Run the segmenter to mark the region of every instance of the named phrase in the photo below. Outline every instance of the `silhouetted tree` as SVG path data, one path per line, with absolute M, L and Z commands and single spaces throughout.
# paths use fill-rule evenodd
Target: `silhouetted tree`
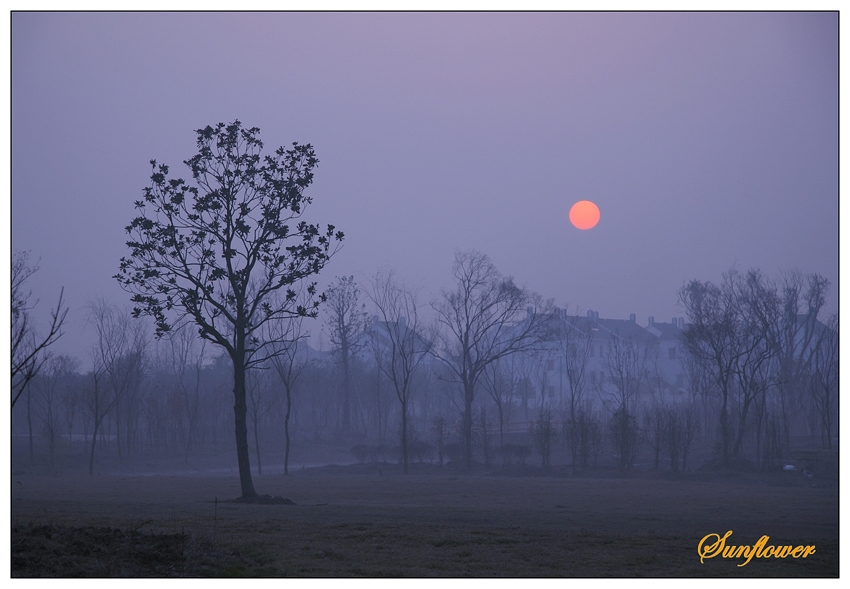
M 565 309 L 555 316 L 559 320 L 556 326 L 557 342 L 567 381 L 567 423 L 565 440 L 570 448 L 573 471 L 575 474 L 579 456 L 583 426 L 578 423 L 578 413 L 583 399 L 587 381 L 587 367 L 589 363 L 591 348 L 593 344 L 593 331 L 592 324 L 584 318 L 577 315 L 568 315 Z
M 310 299 L 306 305 L 296 302 L 296 287 L 322 269 L 332 255 L 331 244 L 344 238 L 331 224 L 324 229 L 300 219 L 311 199 L 303 193 L 313 180 L 313 170 L 318 162 L 312 146 L 294 143 L 291 149 L 278 148 L 273 155 L 263 155 L 258 128 L 244 129 L 238 120 L 228 125 L 221 123 L 196 130 L 198 153 L 184 163 L 190 168 L 195 185 L 168 177 L 169 167 L 152 161 L 151 186 L 144 190 L 144 199 L 135 203 L 139 214 L 128 227 L 130 256 L 122 259 L 117 279 L 133 296 L 134 316 L 152 315 L 156 322 L 156 334 L 160 337 L 185 320 L 196 324 L 201 337 L 225 349 L 233 365 L 236 446 L 242 496 L 245 501 L 256 497 L 251 475 L 247 439 L 246 370 L 268 358 L 275 350 L 258 336 L 264 323 L 298 315 L 314 317 L 324 296 L 317 293 L 314 282 L 305 287 Z M 273 306 L 272 295 L 279 292 L 285 293 Z
M 486 407 L 481 406 L 473 422 L 473 431 L 479 447 L 481 451 L 481 455 L 485 468 L 489 468 L 491 464 L 492 454 L 491 438 L 492 430 L 492 425 L 487 416 Z
M 578 431 L 579 459 L 580 466 L 584 469 L 591 465 L 596 466 L 598 455 L 600 451 L 602 442 L 602 428 L 599 420 L 593 412 L 583 407 L 578 410 L 576 420 L 576 427 Z
M 608 393 L 613 409 L 613 416 L 610 423 L 612 440 L 618 455 L 618 465 L 621 470 L 631 469 L 637 454 L 640 438 L 639 426 L 637 422 L 635 404 L 647 371 L 646 366 L 647 355 L 650 350 L 647 344 L 622 337 L 615 332 L 608 347 L 605 364 L 607 371 L 607 380 L 613 387 L 613 392 Z
M 821 441 L 824 448 L 832 449 L 833 425 L 833 414 L 836 410 L 838 391 L 839 357 L 838 314 L 834 314 L 829 319 L 826 324 L 819 332 L 811 348 L 808 359 L 810 373 L 809 378 L 809 387 L 820 422 Z
M 688 324 L 681 337 L 688 354 L 707 371 L 720 398 L 719 426 L 720 450 L 724 465 L 728 467 L 732 451 L 734 429 L 729 416 L 734 375 L 739 357 L 744 353 L 739 343 L 739 316 L 737 310 L 737 302 L 730 284 L 732 278 L 727 272 L 724 276 L 724 287 L 718 286 L 710 282 L 691 281 L 680 290 L 679 299 L 687 313 Z
M 258 474 L 262 476 L 262 467 L 260 437 L 261 423 L 265 417 L 275 406 L 278 396 L 270 385 L 268 371 L 264 370 L 254 369 L 247 372 L 246 377 L 246 387 L 248 398 L 248 413 L 252 423 L 255 443 L 255 451 L 257 458 L 257 466 Z
M 408 474 L 409 448 L 409 424 L 411 399 L 414 392 L 414 376 L 431 349 L 433 335 L 426 337 L 419 318 L 419 305 L 416 294 L 399 282 L 392 271 L 378 272 L 372 283 L 369 297 L 376 308 L 378 320 L 370 326 L 370 341 L 378 368 L 389 380 L 400 403 L 401 415 L 401 448 L 404 474 Z
M 544 305 L 539 297 L 517 286 L 512 279 L 501 275 L 487 256 L 476 251 L 456 253 L 452 272 L 456 282 L 454 291 L 444 291 L 440 299 L 432 305 L 437 315 L 437 321 L 445 330 L 442 345 L 434 348 L 434 353 L 448 368 L 463 389 L 463 406 L 461 430 L 466 466 L 469 471 L 472 467 L 472 439 L 473 405 L 478 385 L 486 367 L 500 359 L 514 353 L 536 350 L 545 336 L 544 323 L 550 305 Z
M 556 430 L 551 409 L 546 406 L 539 411 L 538 417 L 532 425 L 531 432 L 535 446 L 540 454 L 543 468 L 548 468 L 551 463 L 551 456 L 552 446 L 556 436 Z
M 438 456 L 439 464 L 442 467 L 444 463 L 445 450 L 447 433 L 447 425 L 445 419 L 440 415 L 433 417 L 431 424 L 431 431 L 434 437 L 436 451 Z
M 89 465 L 89 475 L 93 474 L 94 457 L 99 433 L 104 420 L 113 410 L 127 392 L 140 384 L 145 341 L 142 331 L 144 324 L 130 324 L 130 316 L 126 312 L 102 299 L 97 299 L 89 305 L 89 322 L 95 330 L 96 341 L 91 350 L 92 370 L 89 376 L 91 380 L 84 393 L 84 402 L 91 418 L 93 426 Z
M 513 366 L 508 366 L 503 370 L 501 359 L 489 365 L 484 371 L 482 382 L 486 390 L 494 402 L 497 410 L 499 423 L 499 446 L 505 466 L 508 461 L 508 455 L 505 451 L 504 431 L 506 422 L 510 419 L 510 412 L 514 390 L 514 381 L 512 370 Z
M 186 431 L 184 453 L 184 462 L 188 463 L 189 453 L 197 433 L 197 425 L 201 402 L 200 390 L 202 369 L 205 359 L 205 340 L 200 340 L 187 324 L 172 334 L 168 342 L 169 355 L 165 359 L 171 376 L 175 379 L 180 396 L 182 409 L 185 413 L 186 419 Z
M 360 293 L 352 276 L 338 278 L 327 290 L 327 306 L 330 313 L 326 323 L 331 343 L 334 347 L 334 352 L 342 369 L 342 419 L 341 428 L 344 433 L 350 431 L 352 424 L 352 385 L 351 378 L 353 358 L 365 342 L 363 335 L 368 323 L 368 318 L 364 305 L 360 301 Z
M 284 388 L 284 403 L 285 407 L 284 418 L 285 451 L 284 456 L 284 475 L 288 475 L 289 458 L 291 446 L 291 435 L 290 431 L 294 390 L 307 365 L 308 359 L 306 354 L 307 348 L 306 339 L 310 334 L 304 331 L 303 317 L 296 317 L 289 320 L 267 324 L 267 329 L 272 331 L 270 338 L 278 342 L 278 353 L 271 358 L 271 362 Z
M 611 440 L 617 453 L 618 467 L 621 470 L 628 470 L 632 468 L 639 449 L 640 433 L 636 418 L 632 412 L 628 410 L 624 405 L 613 412 L 613 414 L 609 424 Z
M 644 413 L 644 419 L 643 432 L 645 440 L 652 450 L 655 470 L 659 468 L 660 457 L 662 450 L 665 446 L 667 441 L 665 434 L 665 422 L 668 409 L 665 405 L 656 401 L 652 406 L 647 408 Z
M 719 445 L 724 463 L 728 467 L 730 457 L 740 455 L 752 408 L 755 413 L 758 456 L 762 425 L 768 411 L 768 390 L 778 389 L 780 396 L 778 401 L 780 418 L 771 427 L 781 433 L 788 422 L 784 417 L 783 379 L 791 373 L 783 367 L 783 347 L 787 345 L 789 335 L 783 334 L 792 313 L 796 316 L 793 303 L 788 297 L 784 302 L 777 285 L 755 268 L 743 274 L 733 269 L 723 275 L 720 285 L 691 281 L 680 292 L 680 300 L 688 313 L 689 323 L 682 335 L 684 345 L 690 355 L 709 373 L 720 398 L 719 427 Z M 732 423 L 733 411 L 737 418 Z
M 35 404 L 35 412 L 43 426 L 43 431 L 47 439 L 51 468 L 55 467 L 55 452 L 56 444 L 63 421 L 62 405 L 69 392 L 71 378 L 78 368 L 80 363 L 77 359 L 67 355 L 59 355 L 48 359 L 38 381 L 37 394 Z
M 738 396 L 738 420 L 737 435 L 733 448 L 733 454 L 741 454 L 749 410 L 754 406 L 766 407 L 767 390 L 780 384 L 780 367 L 782 312 L 782 304 L 776 285 L 757 270 L 750 270 L 744 275 L 736 275 L 731 284 L 735 290 L 739 318 L 739 344 L 741 348 L 735 372 Z M 760 441 L 763 414 L 757 414 L 757 455 Z M 784 427 L 788 422 L 783 418 L 778 422 Z M 779 413 L 785 414 L 780 406 Z
M 30 303 L 31 292 L 25 290 L 25 283 L 38 269 L 38 265 L 29 265 L 28 252 L 18 252 L 12 261 L 11 274 L 11 366 L 12 408 L 29 383 L 36 375 L 48 357 L 46 349 L 63 335 L 62 328 L 69 310 L 63 307 L 64 288 L 60 290 L 60 295 L 56 308 L 51 311 L 51 323 L 46 336 L 40 338 L 31 322 L 29 312 L 38 302 Z
M 786 445 L 790 446 L 790 423 L 795 414 L 812 415 L 807 395 L 803 392 L 808 390 L 808 380 L 812 372 L 812 352 L 820 343 L 819 339 L 822 334 L 819 314 L 826 301 L 826 295 L 830 282 L 817 273 L 805 274 L 795 270 L 783 275 L 781 286 L 783 311 L 781 324 L 779 328 L 779 375 L 778 380 L 779 408 L 781 412 L 786 440 Z

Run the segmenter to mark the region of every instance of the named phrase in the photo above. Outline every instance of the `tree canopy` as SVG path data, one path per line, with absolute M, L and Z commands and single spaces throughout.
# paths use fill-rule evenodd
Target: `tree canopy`
M 325 295 L 317 293 L 315 282 L 305 282 L 323 268 L 344 236 L 332 224 L 322 228 L 301 218 L 312 199 L 303 192 L 313 181 L 313 170 L 319 164 L 312 145 L 293 143 L 291 148 L 280 147 L 271 155 L 262 155 L 263 144 L 257 127 L 246 129 L 237 121 L 196 130 L 198 153 L 184 162 L 192 172 L 192 182 L 169 177 L 169 166 L 152 161 L 151 185 L 144 189 L 144 198 L 135 203 L 138 214 L 126 228 L 130 255 L 121 259 L 117 280 L 132 294 L 133 316 L 150 315 L 155 319 L 158 338 L 186 322 L 195 322 L 201 337 L 223 347 L 233 361 L 237 443 L 243 498 L 254 497 L 248 461 L 245 416 L 245 370 L 273 356 L 279 348 L 262 336 L 264 324 L 300 316 L 315 316 Z

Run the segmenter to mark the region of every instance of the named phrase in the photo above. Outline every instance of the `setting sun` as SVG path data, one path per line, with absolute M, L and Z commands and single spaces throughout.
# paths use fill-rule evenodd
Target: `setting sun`
M 569 217 L 572 224 L 577 228 L 581 230 L 589 230 L 596 226 L 600 218 L 600 211 L 596 204 L 587 200 L 583 200 L 575 203 L 570 210 Z

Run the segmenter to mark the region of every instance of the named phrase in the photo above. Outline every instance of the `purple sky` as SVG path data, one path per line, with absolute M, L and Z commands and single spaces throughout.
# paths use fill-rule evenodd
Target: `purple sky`
M 426 301 L 449 285 L 454 250 L 475 248 L 489 255 L 501 271 L 563 306 L 598 310 L 601 317 L 667 320 L 682 315 L 676 292 L 687 279 L 717 280 L 730 266 L 759 267 L 772 276 L 792 268 L 824 274 L 832 283 L 826 311 L 837 310 L 838 242 L 838 18 L 836 13 L 501 13 L 189 14 L 19 13 L 12 14 L 12 247 L 42 260 L 30 284 L 43 316 L 64 285 L 71 309 L 66 333 L 55 350 L 86 356 L 85 305 L 95 295 L 125 303 L 129 299 L 112 277 L 126 251 L 124 230 L 149 179 L 151 158 L 170 165 L 174 175 L 191 176 L 181 162 L 195 154 L 195 128 L 236 119 L 261 129 L 267 150 L 296 141 L 313 143 L 320 161 L 312 188 L 311 219 L 334 224 L 346 233 L 345 246 L 325 269 L 320 283 L 351 273 L 362 284 L 381 267 L 395 267 L 401 276 L 423 287 Z M 591 231 L 578 231 L 567 220 L 572 203 L 592 199 L 601 209 L 601 223 Z

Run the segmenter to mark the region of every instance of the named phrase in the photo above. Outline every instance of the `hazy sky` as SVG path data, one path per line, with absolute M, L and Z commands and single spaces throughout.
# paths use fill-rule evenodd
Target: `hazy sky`
M 12 15 L 12 247 L 42 261 L 30 285 L 44 313 L 64 286 L 71 310 L 66 334 L 54 349 L 85 356 L 84 305 L 95 295 L 126 303 L 130 299 L 112 278 L 126 252 L 124 228 L 134 215 L 133 203 L 149 183 L 150 158 L 171 165 L 172 175 L 191 176 L 182 162 L 195 154 L 195 128 L 236 119 L 261 129 L 267 150 L 296 141 L 313 144 L 320 161 L 312 188 L 311 218 L 345 231 L 345 246 L 324 270 L 321 283 L 352 273 L 360 283 L 386 265 L 425 289 L 426 300 L 449 285 L 454 250 L 475 248 L 489 255 L 502 272 L 563 306 L 598 310 L 600 317 L 668 320 L 681 314 L 676 291 L 689 279 L 717 280 L 730 266 L 759 267 L 770 275 L 792 268 L 823 274 L 833 283 L 826 310 L 837 310 L 838 243 L 838 13 L 118 13 L 16 13 Z M 594 230 L 578 231 L 567 220 L 571 204 L 586 198 L 598 203 L 602 220 Z

